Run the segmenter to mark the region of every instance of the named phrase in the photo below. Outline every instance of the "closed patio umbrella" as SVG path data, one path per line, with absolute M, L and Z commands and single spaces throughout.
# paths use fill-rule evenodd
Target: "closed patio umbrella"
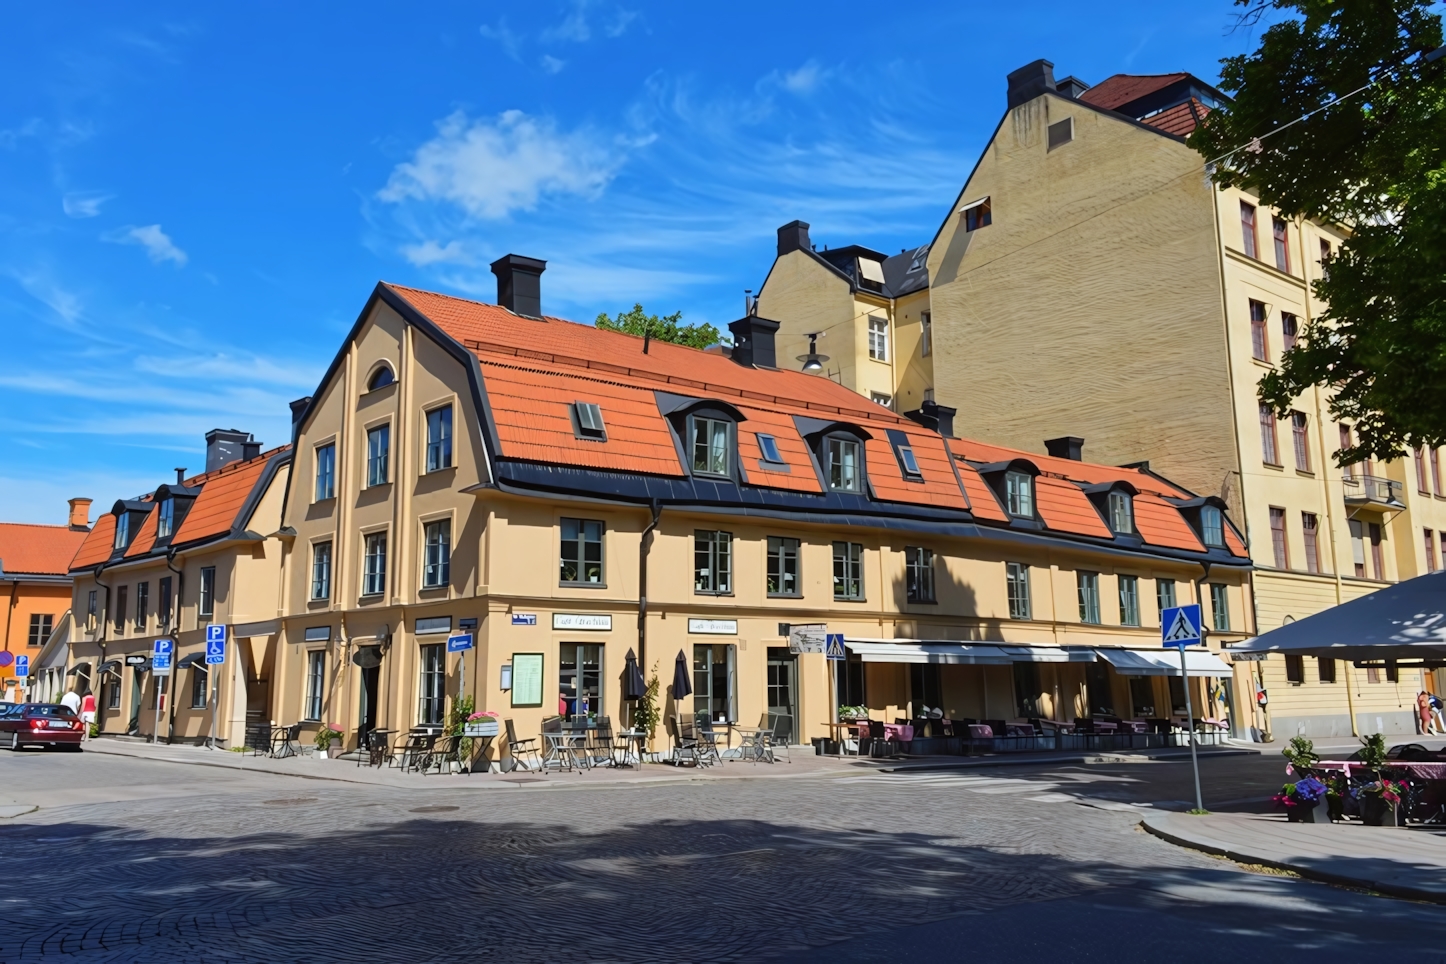
M 690 674 L 686 658 L 681 649 L 676 657 L 675 672 L 673 683 L 673 695 L 676 700 L 689 695 L 693 692 L 690 681 Z
M 623 682 L 623 700 L 640 700 L 646 693 L 646 684 L 634 652 L 631 648 L 626 652 Z

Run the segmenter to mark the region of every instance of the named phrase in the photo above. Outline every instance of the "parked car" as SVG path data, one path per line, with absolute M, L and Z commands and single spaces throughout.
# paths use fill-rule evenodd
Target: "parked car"
M 27 746 L 60 747 L 72 751 L 80 751 L 85 726 L 78 716 L 68 707 L 61 704 L 39 703 L 14 704 L 0 716 L 0 746 L 6 746 L 13 751 Z

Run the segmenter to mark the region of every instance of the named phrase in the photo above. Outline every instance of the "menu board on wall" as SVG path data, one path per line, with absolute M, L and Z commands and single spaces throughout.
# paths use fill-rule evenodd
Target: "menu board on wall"
M 514 653 L 512 659 L 512 676 L 511 707 L 533 707 L 542 705 L 543 664 L 543 653 Z

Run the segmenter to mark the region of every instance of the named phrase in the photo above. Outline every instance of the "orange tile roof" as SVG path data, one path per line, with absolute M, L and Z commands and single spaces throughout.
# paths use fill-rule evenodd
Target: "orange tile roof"
M 1133 499 L 1135 526 L 1142 539 L 1148 544 L 1200 552 L 1206 551 L 1204 546 L 1176 507 L 1153 494 L 1142 492 Z
M 1108 110 L 1112 110 L 1190 77 L 1186 72 L 1155 75 L 1116 74 L 1083 92 L 1078 98 L 1082 102 Z
M 742 461 L 749 483 L 756 486 L 810 493 L 819 493 L 823 491 L 807 447 L 791 417 L 784 413 L 755 407 L 740 407 L 747 419 L 738 429 L 739 456 Z M 757 439 L 759 433 L 773 436 L 788 471 L 763 469 L 760 465 L 762 454 Z
M 158 530 L 158 513 L 152 509 L 148 513 L 137 531 L 124 555 L 125 558 L 132 558 L 141 556 L 150 551 L 156 541 Z
M 115 516 L 107 512 L 99 515 L 86 538 L 70 563 L 71 570 L 97 565 L 109 559 L 112 553 L 115 534 Z
M 954 439 L 950 444 L 956 455 L 974 462 L 989 463 L 1023 459 L 1032 463 L 1043 473 L 1090 485 L 1116 481 L 1127 481 L 1137 489 L 1175 498 L 1189 498 L 1191 493 L 1143 470 L 1097 464 L 1056 457 L 965 439 Z
M 1176 105 L 1154 114 L 1141 118 L 1141 122 L 1161 130 L 1168 134 L 1184 137 L 1193 132 L 1205 115 L 1209 112 L 1209 108 L 1196 99 L 1191 98 L 1189 102 Z
M 1035 493 L 1037 513 L 1049 528 L 1069 532 L 1109 539 L 1112 535 L 1089 499 L 1078 485 L 1072 482 L 1041 475 L 1035 479 Z
M 62 526 L 19 523 L 0 523 L 0 567 L 6 574 L 63 575 L 68 572 L 71 560 L 86 540 L 87 533 Z
M 886 436 L 876 436 L 866 443 L 869 480 L 877 497 L 887 501 L 920 504 L 963 510 L 969 508 L 953 472 L 942 438 L 935 433 L 907 432 L 909 443 L 921 470 L 922 481 L 913 481 L 906 478 Z

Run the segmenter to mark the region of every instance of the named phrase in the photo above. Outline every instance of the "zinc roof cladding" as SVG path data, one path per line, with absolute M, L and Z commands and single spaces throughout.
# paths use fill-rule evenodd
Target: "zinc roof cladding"
M 642 353 L 643 339 L 549 316 L 540 320 L 524 319 L 498 306 L 390 284 L 386 286 L 483 360 L 551 370 L 580 369 L 601 377 L 619 377 L 621 382 L 705 397 L 715 397 L 737 404 L 739 398 L 788 405 L 845 416 L 851 421 L 869 420 L 897 425 L 907 421 L 879 408 L 867 400 L 827 378 L 784 369 L 773 370 L 744 368 L 723 355 L 652 340 L 648 354 Z
M 1082 102 L 1108 110 L 1112 110 L 1188 78 L 1189 73 L 1169 73 L 1171 74 L 1145 75 L 1116 74 L 1083 92 L 1077 99 Z
M 929 276 L 927 266 L 927 257 L 930 247 L 929 243 L 887 258 L 883 263 L 883 271 L 885 279 L 885 294 L 893 298 L 898 298 L 929 286 Z
M 112 554 L 115 531 L 115 516 L 108 513 L 104 513 L 99 516 L 69 565 L 72 570 L 88 567 L 107 561 Z
M 65 575 L 68 571 L 72 560 L 86 540 L 88 533 L 62 526 L 15 523 L 0 523 L 0 566 L 7 575 Z
M 489 400 L 502 450 L 513 458 L 610 470 L 673 476 L 683 476 L 667 422 L 659 412 L 652 390 L 594 378 L 580 378 L 567 373 L 549 372 L 482 362 Z M 602 411 L 607 441 L 577 439 L 569 406 L 578 401 L 596 403 Z

